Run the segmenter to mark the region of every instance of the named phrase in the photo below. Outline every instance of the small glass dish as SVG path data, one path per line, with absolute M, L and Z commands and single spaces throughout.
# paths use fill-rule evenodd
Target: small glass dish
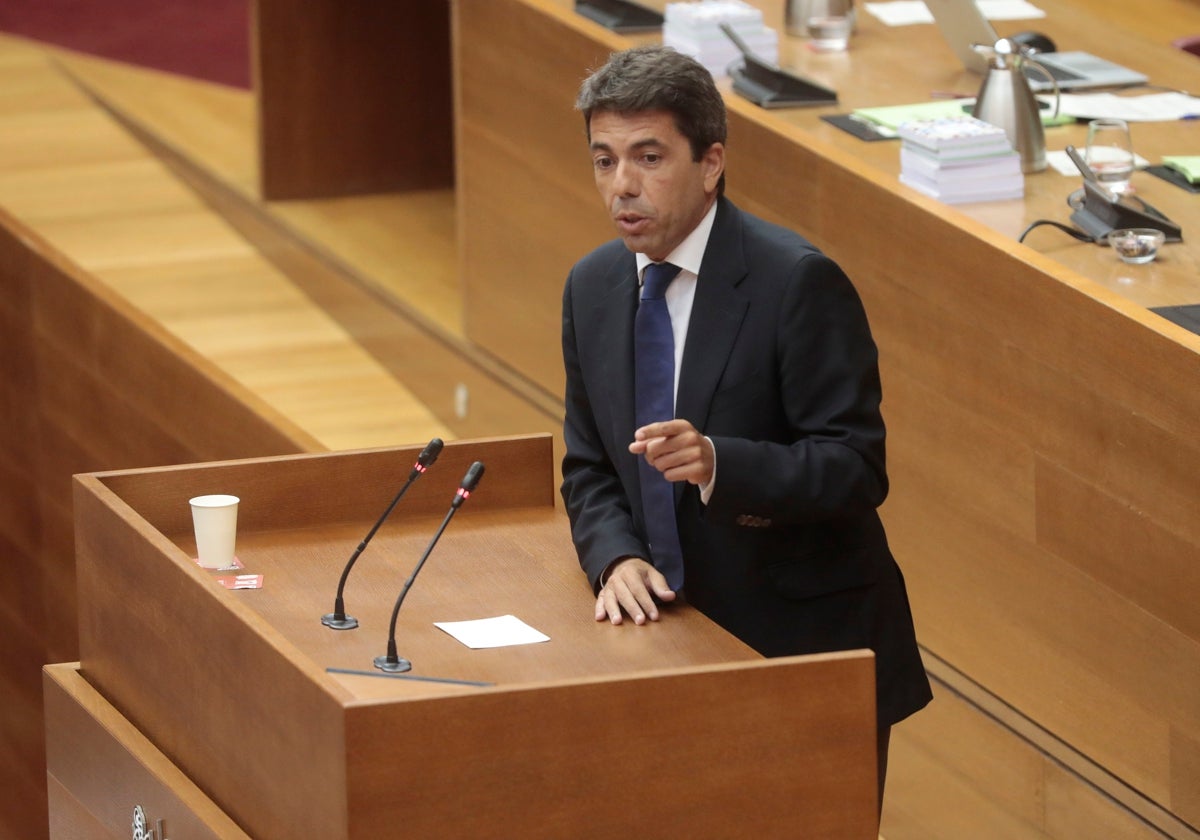
M 1140 228 L 1112 230 L 1107 236 L 1108 242 L 1124 263 L 1141 264 L 1153 261 L 1165 239 L 1164 233 L 1158 229 Z

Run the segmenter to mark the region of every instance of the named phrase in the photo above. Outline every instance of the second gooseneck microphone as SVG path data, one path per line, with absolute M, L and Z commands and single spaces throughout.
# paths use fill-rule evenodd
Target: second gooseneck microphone
M 344 630 L 356 628 L 359 623 L 357 619 L 345 614 L 343 595 L 344 588 L 350 572 L 356 561 L 376 532 L 391 513 L 412 483 L 423 474 L 437 459 L 444 445 L 440 438 L 433 438 L 420 453 L 406 481 L 382 515 L 366 535 L 346 564 L 339 580 L 333 612 L 322 616 L 321 623 L 333 629 Z
M 406 595 L 431 552 L 457 510 L 473 491 L 484 473 L 484 463 L 476 461 L 468 469 L 444 519 L 413 571 L 403 586 L 394 607 L 390 622 L 387 654 L 374 658 L 374 665 L 381 670 L 393 673 L 405 672 L 411 669 L 411 661 L 398 657 L 395 630 L 399 611 Z

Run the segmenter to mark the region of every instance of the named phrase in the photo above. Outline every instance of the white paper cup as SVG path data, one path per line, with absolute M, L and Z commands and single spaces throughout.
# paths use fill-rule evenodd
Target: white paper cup
M 239 498 L 231 495 L 217 494 L 194 497 L 189 500 L 192 512 L 199 565 L 211 569 L 227 568 L 234 565 L 237 516 Z

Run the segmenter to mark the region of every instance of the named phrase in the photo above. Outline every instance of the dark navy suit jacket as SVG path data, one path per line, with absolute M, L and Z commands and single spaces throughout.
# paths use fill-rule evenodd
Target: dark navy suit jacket
M 925 705 L 932 696 L 918 651 L 902 575 L 891 554 L 877 510 L 887 492 L 877 353 L 860 299 L 842 270 L 800 236 L 747 214 L 722 197 L 701 267 L 679 375 L 676 413 L 712 439 L 716 453 L 716 482 L 708 505 L 701 504 L 697 486 L 677 483 L 677 519 L 685 562 L 686 600 L 765 656 L 866 648 L 876 652 L 878 722 L 892 724 Z M 563 349 L 567 383 L 562 491 L 581 565 L 594 586 L 612 560 L 629 555 L 648 557 L 635 456 L 627 452 L 634 430 L 632 331 L 638 296 L 635 258 L 618 239 L 585 256 L 572 270 L 563 293 Z

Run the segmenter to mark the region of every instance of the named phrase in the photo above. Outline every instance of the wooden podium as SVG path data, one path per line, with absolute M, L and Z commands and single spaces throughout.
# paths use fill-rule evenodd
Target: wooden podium
M 135 805 L 170 838 L 229 836 L 232 826 L 254 838 L 479 837 L 552 838 L 606 836 L 637 827 L 657 836 L 875 838 L 876 828 L 874 661 L 869 651 L 764 660 L 688 606 L 672 606 L 659 624 L 615 627 L 592 621 L 592 597 L 577 566 L 565 514 L 555 508 L 551 438 L 529 437 L 448 443 L 439 460 L 412 487 L 358 559 L 345 587 L 345 607 L 361 624 L 348 632 L 325 628 L 343 566 L 410 473 L 420 447 L 270 458 L 75 476 L 75 505 L 80 614 L 80 665 L 48 666 L 45 676 L 52 836 L 127 837 Z M 245 574 L 263 574 L 261 589 L 229 590 L 195 562 L 188 498 L 215 491 L 240 496 L 237 553 Z M 389 621 L 398 592 L 444 521 L 466 468 L 476 459 L 487 465 L 483 481 L 453 517 L 402 605 L 396 631 L 399 655 L 414 664 L 406 675 L 389 676 L 372 665 L 386 651 Z M 433 623 L 502 616 L 512 614 L 550 637 L 539 644 L 471 650 Z

